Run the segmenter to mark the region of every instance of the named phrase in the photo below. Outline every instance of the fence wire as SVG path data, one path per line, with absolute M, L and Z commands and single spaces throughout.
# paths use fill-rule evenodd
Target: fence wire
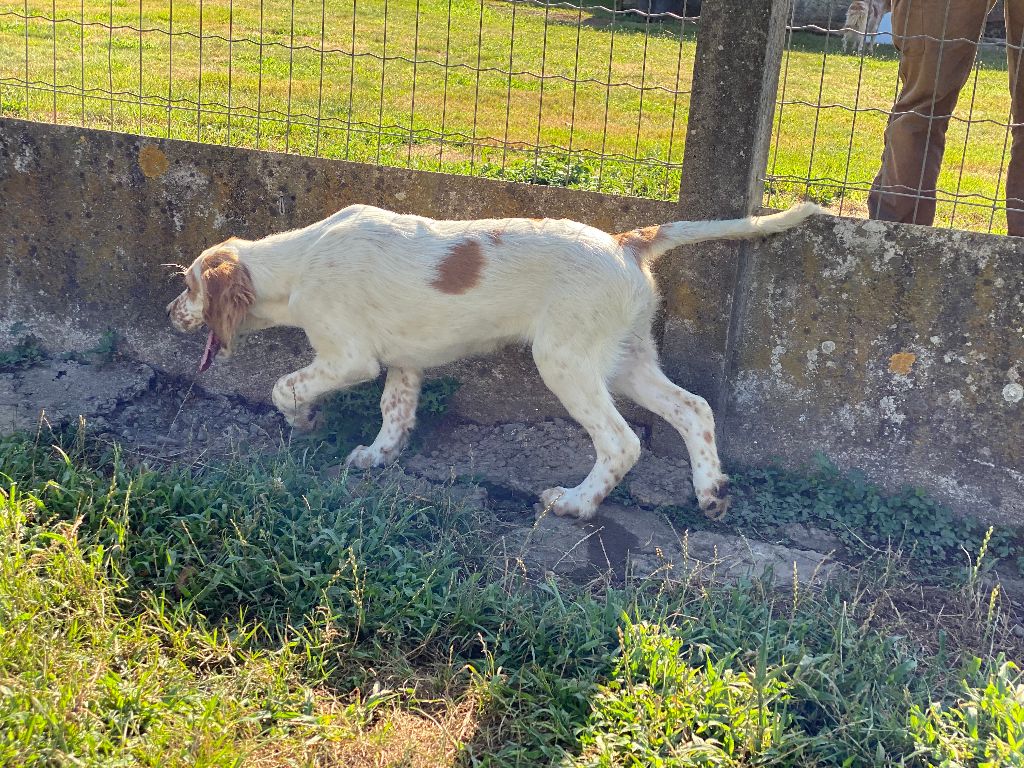
M 990 0 L 896 0 L 897 14 L 881 17 L 881 29 L 903 26 L 894 30 L 896 40 L 910 59 L 903 65 L 916 89 L 903 95 L 900 108 L 912 114 L 890 128 L 889 155 L 880 175 L 887 123 L 901 90 L 900 55 L 891 35 L 857 34 L 870 31 L 850 8 L 876 6 L 876 11 L 890 11 L 889 0 L 798 0 L 787 33 L 766 182 L 766 206 L 781 206 L 797 198 L 813 198 L 844 215 L 880 217 L 929 224 L 934 206 L 934 225 L 989 232 L 1007 233 L 1007 183 L 1009 174 L 1011 234 L 1024 234 L 1024 200 L 1017 202 L 1024 180 L 1024 153 L 1011 170 L 1011 150 L 1014 133 L 1020 133 L 1024 152 L 1024 129 L 1011 113 L 1011 82 L 1015 82 L 1024 16 L 1024 0 L 1005 0 L 1015 15 L 1008 39 L 1001 0 L 986 18 Z M 948 99 L 959 79 L 965 82 L 953 109 Z
M 675 198 L 678 189 L 697 21 L 683 13 L 651 13 L 572 2 L 465 0 L 0 0 L 0 115 L 158 136 L 575 187 L 647 197 Z
M 615 8 L 571 0 L 0 0 L 0 115 L 142 134 L 668 199 L 678 193 L 696 39 L 698 0 L 618 0 Z M 872 185 L 879 170 L 887 121 L 900 90 L 899 53 L 850 15 L 851 7 L 889 6 L 887 0 L 795 0 L 787 34 L 767 172 L 765 204 L 774 207 L 808 196 L 845 215 L 867 215 Z M 906 39 L 978 48 L 943 137 L 933 129 L 925 141 L 932 158 L 944 143 L 945 158 L 934 185 L 936 225 L 1006 233 L 1006 187 L 1016 184 L 1009 157 L 1018 124 L 1012 120 L 1007 55 L 1020 50 L 1020 30 L 1007 46 L 999 6 L 976 36 L 905 34 Z M 881 179 L 890 201 L 908 200 L 912 219 L 928 224 L 928 194 Z M 914 112 L 929 123 L 943 122 L 941 109 Z M 957 7 L 985 5 L 988 0 L 950 0 Z M 1024 0 L 1007 0 L 1024 18 Z M 946 0 L 896 0 L 934 6 Z M 1018 173 L 1024 176 L 1024 134 Z

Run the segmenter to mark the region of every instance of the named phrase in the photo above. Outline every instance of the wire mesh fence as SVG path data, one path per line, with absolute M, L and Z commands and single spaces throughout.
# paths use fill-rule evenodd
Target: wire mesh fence
M 0 0 L 0 115 L 137 133 L 666 199 L 678 194 L 696 41 L 699 0 L 578 0 Z M 815 198 L 843 215 L 867 215 L 873 182 L 879 171 L 887 122 L 900 90 L 900 58 L 886 27 L 891 0 L 795 0 L 786 38 L 765 186 L 765 205 L 778 207 L 798 198 Z M 920 30 L 896 30 L 910 45 L 943 39 L 969 67 L 947 131 L 927 132 L 920 184 L 883 184 L 893 200 L 907 199 L 913 220 L 928 223 L 930 201 L 917 193 L 944 145 L 944 161 L 934 183 L 936 225 L 1006 233 L 1005 199 L 1008 179 L 1013 188 L 1011 149 L 1018 124 L 1012 119 L 1007 58 L 1019 50 L 1024 0 L 1006 0 L 1018 16 L 1007 44 L 1000 6 L 968 36 L 934 8 L 968 8 L 983 21 L 990 0 L 895 0 L 943 23 Z M 943 122 L 941 110 L 917 107 L 913 112 L 930 124 Z M 932 65 L 937 80 L 947 78 L 940 56 Z M 852 11 L 858 7 L 876 12 L 860 18 Z M 1019 174 L 1024 177 L 1024 132 Z M 869 34 L 880 20 L 882 35 Z
M 1011 83 L 1015 83 L 1024 17 L 1024 1 L 1006 0 L 1010 25 L 1004 24 L 1002 0 L 990 12 L 991 0 L 821 0 L 798 0 L 787 33 L 766 181 L 766 205 L 780 206 L 796 198 L 812 197 L 844 215 L 868 215 L 927 224 L 942 226 L 1001 233 L 1007 232 L 1007 183 L 1009 179 L 1011 233 L 1024 235 L 1024 201 L 1016 201 L 1024 175 L 1024 133 L 1018 169 L 1011 162 L 1012 137 L 1023 130 L 1011 112 Z M 889 152 L 882 163 L 887 123 L 899 96 L 895 111 L 910 113 L 890 128 Z M 880 34 L 857 34 L 874 30 L 855 11 L 874 6 Z M 901 96 L 900 53 L 894 42 L 902 48 L 908 85 Z
M 1 115 L 184 139 L 663 198 L 677 196 L 695 38 L 695 22 L 680 12 L 654 14 L 568 2 L 466 0 L 5 0 L 0 0 L 0 111 Z

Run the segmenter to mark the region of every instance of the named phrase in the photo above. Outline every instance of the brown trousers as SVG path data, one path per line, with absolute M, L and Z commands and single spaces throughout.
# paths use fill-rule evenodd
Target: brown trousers
M 869 214 L 874 219 L 930 225 L 934 222 L 936 186 L 943 155 L 946 131 L 960 92 L 971 73 L 983 24 L 994 0 L 893 0 L 892 23 L 894 43 L 901 53 L 899 72 L 902 88 L 887 124 L 881 166 L 868 198 Z M 1009 81 L 1012 102 L 1011 157 L 1005 175 L 1008 234 L 1024 236 L 1024 74 L 1020 47 L 1024 30 L 1024 0 L 1005 0 Z

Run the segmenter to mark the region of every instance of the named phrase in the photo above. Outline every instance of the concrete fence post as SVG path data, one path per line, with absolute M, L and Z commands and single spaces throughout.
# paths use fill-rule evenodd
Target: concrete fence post
M 703 0 L 699 25 L 678 211 L 680 219 L 716 219 L 746 216 L 757 210 L 761 204 L 786 26 L 793 0 Z M 658 264 L 657 277 L 666 300 L 660 343 L 664 365 L 669 375 L 683 386 L 704 396 L 724 417 L 727 404 L 727 382 L 751 269 L 746 245 L 709 243 L 678 250 Z M 669 454 L 681 453 L 684 445 L 673 432 L 656 423 L 653 433 L 654 448 Z
M 786 26 L 793 0 L 705 0 L 701 8 L 680 191 L 680 210 L 685 216 L 695 218 L 729 218 L 751 214 L 761 204 Z

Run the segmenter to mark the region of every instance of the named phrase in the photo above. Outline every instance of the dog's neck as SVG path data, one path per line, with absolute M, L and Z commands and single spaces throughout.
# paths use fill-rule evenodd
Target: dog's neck
M 293 293 L 296 276 L 301 271 L 296 269 L 296 262 L 301 261 L 307 250 L 309 238 L 306 230 L 296 230 L 269 236 L 257 241 L 236 241 L 235 245 L 240 262 L 247 268 L 257 300 L 249 312 L 264 322 L 273 325 L 293 325 L 289 310 L 289 303 Z

